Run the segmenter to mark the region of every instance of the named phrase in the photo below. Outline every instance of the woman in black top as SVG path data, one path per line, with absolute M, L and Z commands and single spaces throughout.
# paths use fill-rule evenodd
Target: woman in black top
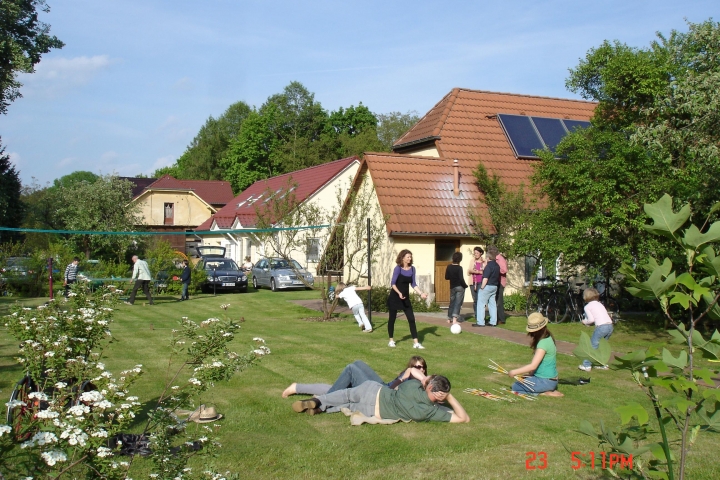
M 457 324 L 460 311 L 464 298 L 465 290 L 468 286 L 464 280 L 463 269 L 459 265 L 462 260 L 463 256 L 461 252 L 455 252 L 452 257 L 452 264 L 447 266 L 445 275 L 445 279 L 450 281 L 450 302 L 448 312 L 448 323 Z

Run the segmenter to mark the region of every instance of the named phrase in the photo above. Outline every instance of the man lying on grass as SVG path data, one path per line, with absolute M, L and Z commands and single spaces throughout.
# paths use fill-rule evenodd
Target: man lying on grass
M 356 387 L 337 391 L 306 400 L 297 401 L 292 404 L 293 410 L 299 413 L 305 412 L 310 415 L 321 413 L 333 413 L 346 409 L 352 412 L 352 425 L 363 423 L 394 423 L 401 420 L 418 422 L 433 421 L 456 423 L 468 423 L 470 419 L 465 410 L 450 392 L 450 383 L 446 377 L 439 375 L 426 376 L 417 369 L 411 369 L 413 378 L 402 383 L 394 390 L 379 382 L 367 381 Z M 447 403 L 449 407 L 440 406 L 439 403 Z M 361 421 L 356 420 L 361 416 Z

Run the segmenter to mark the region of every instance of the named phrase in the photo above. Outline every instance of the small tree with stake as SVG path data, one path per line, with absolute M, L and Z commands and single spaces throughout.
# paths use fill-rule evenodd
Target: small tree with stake
M 701 359 L 720 361 L 720 334 L 716 329 L 708 341 L 696 328 L 705 318 L 720 319 L 720 258 L 717 251 L 720 240 L 720 220 L 710 224 L 710 217 L 720 209 L 720 202 L 713 207 L 701 228 L 689 222 L 692 208 L 686 204 L 677 213 L 672 209 L 672 197 L 665 195 L 657 203 L 645 205 L 645 211 L 654 224 L 644 226 L 649 233 L 667 237 L 677 244 L 685 254 L 685 265 L 675 265 L 666 257 L 661 263 L 651 257 L 637 269 L 624 264 L 620 270 L 627 280 L 627 290 L 633 295 L 646 300 L 657 300 L 668 321 L 677 328 L 669 332 L 673 342 L 685 346 L 677 357 L 665 348 L 651 347 L 616 358 L 612 368 L 629 371 L 650 401 L 659 427 L 660 441 L 647 441 L 658 434 L 649 425 L 649 414 L 644 406 L 634 403 L 616 408 L 623 425 L 616 431 L 601 424 L 600 433 L 587 421 L 582 422 L 580 432 L 597 439 L 602 447 L 608 448 L 614 453 L 634 456 L 632 467 L 608 472 L 630 478 L 651 478 L 684 479 L 689 451 L 702 431 L 720 431 L 720 391 L 712 378 L 719 372 L 703 366 Z M 608 363 L 611 347 L 603 340 L 598 350 L 593 350 L 584 333 L 575 355 L 600 363 Z M 679 456 L 672 453 L 679 448 Z

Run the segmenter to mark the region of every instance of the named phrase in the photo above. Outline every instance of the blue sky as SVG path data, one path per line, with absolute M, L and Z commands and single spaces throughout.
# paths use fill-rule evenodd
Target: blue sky
M 454 87 L 575 98 L 564 86 L 567 73 L 590 48 L 613 38 L 634 46 L 647 46 L 657 31 L 685 30 L 685 19 L 696 23 L 718 15 L 719 1 L 610 1 L 598 2 L 554 1 L 470 2 L 413 0 L 346 2 L 336 1 L 266 1 L 48 0 L 52 12 L 40 16 L 67 45 L 44 56 L 35 74 L 22 76 L 24 98 L 17 100 L 0 119 L 0 135 L 25 184 L 33 177 L 44 183 L 77 170 L 126 175 L 147 174 L 178 159 L 207 117 L 220 115 L 232 102 L 242 100 L 256 106 L 294 80 L 302 82 L 329 111 L 361 102 L 377 113 L 416 110 L 422 115 Z

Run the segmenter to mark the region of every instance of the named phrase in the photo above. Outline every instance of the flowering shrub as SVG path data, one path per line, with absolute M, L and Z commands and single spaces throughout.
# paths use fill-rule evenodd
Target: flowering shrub
M 142 373 L 142 364 L 113 375 L 101 361 L 101 351 L 111 337 L 110 326 L 120 290 L 106 289 L 92 294 L 80 286 L 66 299 L 52 301 L 33 309 L 19 307 L 5 318 L 8 331 L 21 343 L 19 360 L 28 371 L 22 394 L 5 404 L 12 412 L 12 425 L 0 425 L 0 478 L 126 478 L 135 456 L 121 458 L 122 441 L 111 441 L 138 419 L 141 403 L 137 397 L 130 394 L 130 387 Z M 187 465 L 190 458 L 199 455 L 209 459 L 220 445 L 215 438 L 219 425 L 187 429 L 187 422 L 179 418 L 178 409 L 192 408 L 198 396 L 218 382 L 253 364 L 263 355 L 270 353 L 262 339 L 254 338 L 256 345 L 248 354 L 240 355 L 229 350 L 227 346 L 241 326 L 234 321 L 211 318 L 198 324 L 184 316 L 171 338 L 172 353 L 168 366 L 169 381 L 145 421 L 144 436 L 149 442 L 152 469 L 151 478 L 167 479 L 186 478 L 225 478 L 209 467 L 195 473 Z M 230 305 L 221 305 L 226 311 Z

